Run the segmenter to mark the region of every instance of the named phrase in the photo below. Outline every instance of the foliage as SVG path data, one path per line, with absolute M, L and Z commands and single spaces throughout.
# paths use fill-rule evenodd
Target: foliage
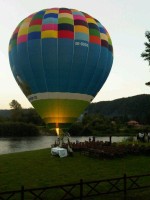
M 109 135 L 114 134 L 114 131 L 118 130 L 116 124 L 113 124 L 110 118 L 102 116 L 103 115 L 93 115 L 87 114 L 89 115 L 84 116 L 82 122 L 77 122 L 72 125 L 69 131 L 70 134 L 73 135 L 82 135 L 86 136 L 99 135 Z
M 125 119 L 121 117 L 113 118 L 101 115 L 95 114 L 89 114 L 85 116 L 84 115 L 82 122 L 77 122 L 72 125 L 69 131 L 69 132 L 71 135 L 80 136 L 99 136 L 120 135 L 120 136 L 127 135 L 125 136 L 129 135 L 130 136 L 137 135 L 137 133 L 142 132 L 146 133 L 150 132 L 150 125 L 142 125 L 136 126 L 128 125 L 128 120 L 126 121 L 123 120 Z
M 39 131 L 37 127 L 35 125 L 31 124 L 29 124 L 21 122 L 6 122 L 4 123 L 0 123 L 0 135 L 1 137 L 5 137 L 10 136 L 8 137 L 23 136 L 35 136 L 39 135 Z
M 150 82 L 146 82 L 148 83 L 145 83 L 145 85 L 150 86 Z
M 148 62 L 150 66 L 150 31 L 146 31 L 145 34 L 146 39 L 147 37 L 148 42 L 143 43 L 145 44 L 145 50 L 141 55 L 142 58 L 143 56 L 144 60 L 148 61 Z
M 69 132 L 73 137 L 73 135 L 78 136 L 91 136 L 96 135 L 94 136 L 107 135 L 135 135 L 140 131 L 145 132 L 150 131 L 150 95 L 138 95 L 133 97 L 123 98 L 118 99 L 111 101 L 105 101 L 96 103 L 92 103 L 87 109 L 85 113 L 86 113 L 82 118 L 82 120 L 75 122 L 70 128 Z M 50 135 L 57 134 L 52 131 L 51 132 L 47 131 L 47 128 L 41 118 L 37 113 L 35 109 L 31 108 L 27 109 L 24 109 L 20 106 L 12 106 L 17 108 L 15 109 L 10 109 L 11 116 L 8 112 L 8 110 L 1 110 L 4 112 L 0 112 L 0 123 L 8 122 L 12 122 L 31 123 L 39 127 L 42 127 L 40 133 L 44 135 L 46 134 Z M 136 127 L 127 126 L 127 122 L 131 120 L 136 120 L 142 126 Z M 13 100 L 15 101 L 15 105 L 17 101 Z
M 22 109 L 21 104 L 19 104 L 16 100 L 12 100 L 9 105 L 10 105 L 11 111 L 11 116 L 14 122 L 15 121 L 19 121 L 19 120 L 21 117 L 22 113 Z
M 39 116 L 35 110 L 36 109 L 30 108 L 28 109 L 12 110 L 11 111 L 11 115 L 9 119 L 9 121 L 18 122 L 31 123 L 37 125 L 44 125 L 44 123 L 40 116 Z
M 21 121 L 27 123 L 31 123 L 37 125 L 44 125 L 44 123 L 40 116 L 38 115 L 35 109 L 31 108 L 27 109 L 26 109 L 22 111 L 22 113 L 21 117 L 19 121 Z
M 12 100 L 10 104 L 9 104 L 11 108 L 11 114 L 9 120 L 15 122 L 19 122 L 30 123 L 38 125 L 44 125 L 44 123 L 40 116 L 39 116 L 34 108 L 24 109 L 23 110 L 21 104 L 19 104 L 16 100 Z
M 17 100 L 12 100 L 9 105 L 10 105 L 10 108 L 16 110 L 22 109 L 21 104 L 16 101 Z
M 113 119 L 117 119 L 123 123 L 124 123 L 130 120 L 135 120 L 139 122 L 141 124 L 150 124 L 150 95 L 146 94 L 142 95 L 139 95 L 131 97 L 117 99 L 112 101 L 104 101 L 96 103 L 93 103 L 87 108 L 87 112 L 90 114 L 98 114 L 103 115 L 109 117 Z
M 146 62 L 147 60 L 150 66 L 150 31 L 146 31 L 145 34 L 146 39 L 147 37 L 148 42 L 143 43 L 145 44 L 145 51 L 141 54 L 141 58 L 142 56 Z M 150 82 L 147 82 L 146 85 L 149 86 L 150 86 Z
M 69 133 L 73 136 L 80 136 L 82 134 L 83 126 L 81 122 L 77 122 L 73 124 L 72 125 L 69 130 Z

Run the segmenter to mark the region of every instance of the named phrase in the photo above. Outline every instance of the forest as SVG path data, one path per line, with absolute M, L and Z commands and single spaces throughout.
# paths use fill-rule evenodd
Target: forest
M 150 132 L 150 95 L 142 94 L 144 95 L 139 95 L 131 97 L 117 99 L 112 101 L 103 101 L 95 103 L 90 104 L 90 105 L 85 111 L 77 120 L 76 122 L 69 127 L 69 133 L 72 135 L 85 136 L 89 136 L 96 135 L 94 136 L 109 135 L 135 135 L 139 132 Z M 46 124 L 42 120 L 35 110 L 34 108 L 23 109 L 21 105 L 16 100 L 12 100 L 10 104 L 10 110 L 0 110 L 0 137 L 9 136 L 30 136 L 44 134 L 48 135 L 55 134 L 55 131 L 49 130 Z M 128 122 L 137 122 L 135 123 L 130 123 Z
M 99 114 L 110 117 L 111 118 L 117 117 L 126 118 L 126 120 L 135 120 L 139 122 L 141 124 L 150 124 L 150 95 L 148 94 L 144 94 L 142 95 L 138 95 L 130 97 L 117 99 L 112 101 L 103 101 L 95 103 L 90 104 L 90 105 L 87 110 L 88 113 L 93 114 Z

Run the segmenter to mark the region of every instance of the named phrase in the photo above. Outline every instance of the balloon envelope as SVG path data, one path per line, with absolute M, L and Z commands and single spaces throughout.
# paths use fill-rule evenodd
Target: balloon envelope
M 85 13 L 74 9 L 60 8 L 54 8 L 50 9 L 44 9 L 29 16 L 22 21 L 15 30 L 10 40 L 9 49 L 9 58 L 12 71 L 17 82 L 28 99 L 46 123 L 52 124 L 57 127 L 66 124 L 74 122 L 80 115 L 92 100 L 101 88 L 109 75 L 113 60 L 113 51 L 110 37 L 104 26 L 97 20 Z

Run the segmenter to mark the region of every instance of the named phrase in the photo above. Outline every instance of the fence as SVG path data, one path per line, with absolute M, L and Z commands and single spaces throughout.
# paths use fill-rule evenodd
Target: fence
M 83 181 L 82 179 L 77 183 L 60 185 L 47 187 L 40 188 L 26 189 L 22 186 L 20 190 L 3 192 L 0 192 L 0 200 L 27 200 L 31 199 L 46 200 L 48 199 L 53 200 L 72 200 L 77 199 L 82 200 L 88 198 L 104 195 L 118 193 L 122 193 L 124 200 L 126 199 L 128 191 L 147 188 L 150 188 L 150 174 L 133 176 L 127 176 L 125 173 L 124 176 L 119 178 L 106 179 L 102 180 L 90 181 Z

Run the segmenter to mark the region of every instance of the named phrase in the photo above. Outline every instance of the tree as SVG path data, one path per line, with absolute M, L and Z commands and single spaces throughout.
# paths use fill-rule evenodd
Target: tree
M 21 121 L 22 115 L 22 109 L 21 104 L 19 104 L 16 100 L 12 100 L 9 105 L 10 105 L 10 107 L 12 110 L 11 109 L 12 113 L 12 120 L 15 121 Z
M 150 82 L 148 82 L 144 84 L 148 85 L 146 86 L 150 86 Z
M 15 110 L 19 110 L 22 109 L 21 104 L 19 104 L 16 100 L 12 100 L 9 105 L 10 105 L 10 108 Z
M 148 42 L 143 43 L 145 44 L 145 50 L 141 55 L 142 58 L 143 56 L 144 60 L 148 61 L 148 62 L 150 66 L 150 31 L 146 31 L 145 34 L 146 39 L 147 37 Z M 150 86 L 150 82 L 148 82 L 144 84 L 146 84 L 146 85 Z
M 44 125 L 44 121 L 42 119 L 38 114 L 34 108 L 30 108 L 28 109 L 24 109 L 23 112 L 22 117 L 22 121 L 26 123 L 30 123 L 38 125 Z

